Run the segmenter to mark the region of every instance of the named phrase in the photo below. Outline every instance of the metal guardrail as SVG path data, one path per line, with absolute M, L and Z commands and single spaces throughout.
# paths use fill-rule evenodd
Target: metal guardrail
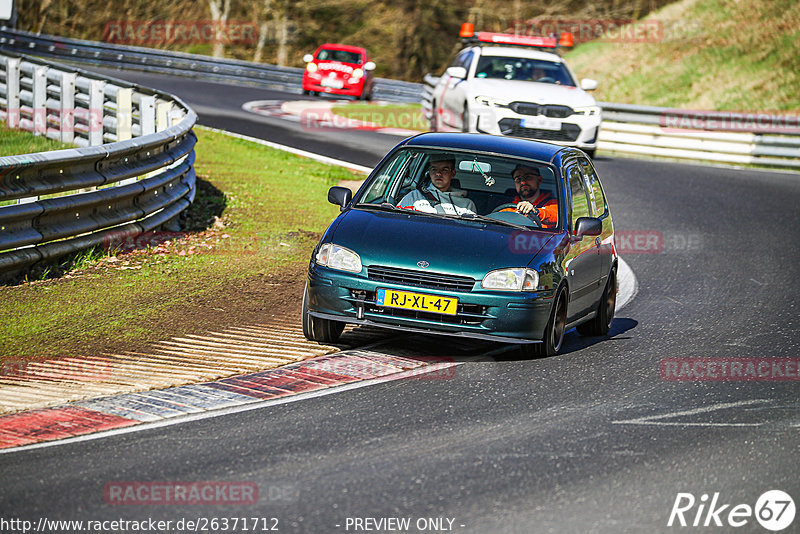
M 598 139 L 598 149 L 623 153 L 736 164 L 751 164 L 781 168 L 800 168 L 800 116 L 711 111 L 686 110 L 603 102 L 598 102 L 602 109 L 603 121 Z M 430 120 L 432 112 L 432 95 L 439 78 L 427 74 L 423 85 L 421 101 L 424 115 Z
M 2 28 L 0 32 L 0 50 L 55 59 L 83 64 L 182 75 L 238 83 L 254 84 L 263 87 L 269 87 L 300 94 L 303 68 L 284 67 L 237 60 L 215 58 L 199 55 L 44 35 Z M 419 100 L 421 85 L 407 82 L 376 77 L 374 93 L 375 98 L 403 102 L 415 102 Z
M 0 275 L 6 275 L 37 263 L 93 246 L 114 244 L 130 236 L 155 229 L 177 217 L 195 198 L 194 154 L 196 114 L 177 97 L 123 82 L 64 67 L 57 67 L 31 58 L 0 55 L 0 118 L 10 125 L 81 147 L 33 154 L 0 157 Z

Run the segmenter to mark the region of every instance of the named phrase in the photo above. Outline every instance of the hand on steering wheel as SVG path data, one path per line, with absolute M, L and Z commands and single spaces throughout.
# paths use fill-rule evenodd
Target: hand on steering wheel
M 539 226 L 543 226 L 541 220 L 536 213 L 536 209 L 532 209 L 531 211 L 526 214 L 524 214 L 518 211 L 516 203 L 507 203 L 499 206 L 495 208 L 492 212 L 493 213 L 504 211 L 513 211 L 529 218 Z

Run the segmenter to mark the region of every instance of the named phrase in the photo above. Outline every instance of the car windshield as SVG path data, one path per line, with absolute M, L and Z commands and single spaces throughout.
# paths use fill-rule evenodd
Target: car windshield
M 331 49 L 322 49 L 319 53 L 317 57 L 318 60 L 327 61 L 336 61 L 346 63 L 360 64 L 360 54 L 356 52 L 352 52 L 343 50 Z
M 401 209 L 424 216 L 432 215 L 482 221 L 489 223 L 548 229 L 559 229 L 558 200 L 560 194 L 553 167 L 546 163 L 477 152 L 451 151 L 422 148 L 406 148 L 398 151 L 375 171 L 355 199 L 356 207 L 363 209 L 394 210 Z M 543 220 L 520 214 L 517 210 L 517 203 L 527 199 L 537 208 L 549 205 L 554 218 Z
M 575 86 L 575 83 L 566 67 L 561 63 L 538 59 L 514 57 L 490 56 L 481 56 L 478 62 L 475 75 L 476 78 L 500 79 L 526 81 L 555 84 L 567 86 Z

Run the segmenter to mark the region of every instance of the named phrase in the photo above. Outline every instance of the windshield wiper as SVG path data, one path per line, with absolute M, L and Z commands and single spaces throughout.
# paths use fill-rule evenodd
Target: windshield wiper
M 384 202 L 380 204 L 362 203 L 356 204 L 355 207 L 368 209 L 372 209 L 390 211 L 400 210 L 401 209 L 390 203 Z
M 503 225 L 515 228 L 522 230 L 527 230 L 531 228 L 529 227 L 502 220 L 494 219 L 489 217 L 471 213 L 461 213 L 458 217 L 462 219 L 471 220 L 478 220 L 491 223 Z

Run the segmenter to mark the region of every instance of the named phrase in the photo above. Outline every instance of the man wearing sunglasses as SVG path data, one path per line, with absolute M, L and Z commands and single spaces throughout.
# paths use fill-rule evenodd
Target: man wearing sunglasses
M 418 189 L 413 190 L 403 197 L 398 206 L 402 208 L 431 213 L 438 213 L 454 215 L 460 215 L 465 213 L 476 214 L 476 207 L 473 201 L 466 197 L 466 191 L 452 187 L 452 181 L 456 173 L 456 160 L 451 154 L 432 155 L 427 174 L 430 181 L 425 180 Z

